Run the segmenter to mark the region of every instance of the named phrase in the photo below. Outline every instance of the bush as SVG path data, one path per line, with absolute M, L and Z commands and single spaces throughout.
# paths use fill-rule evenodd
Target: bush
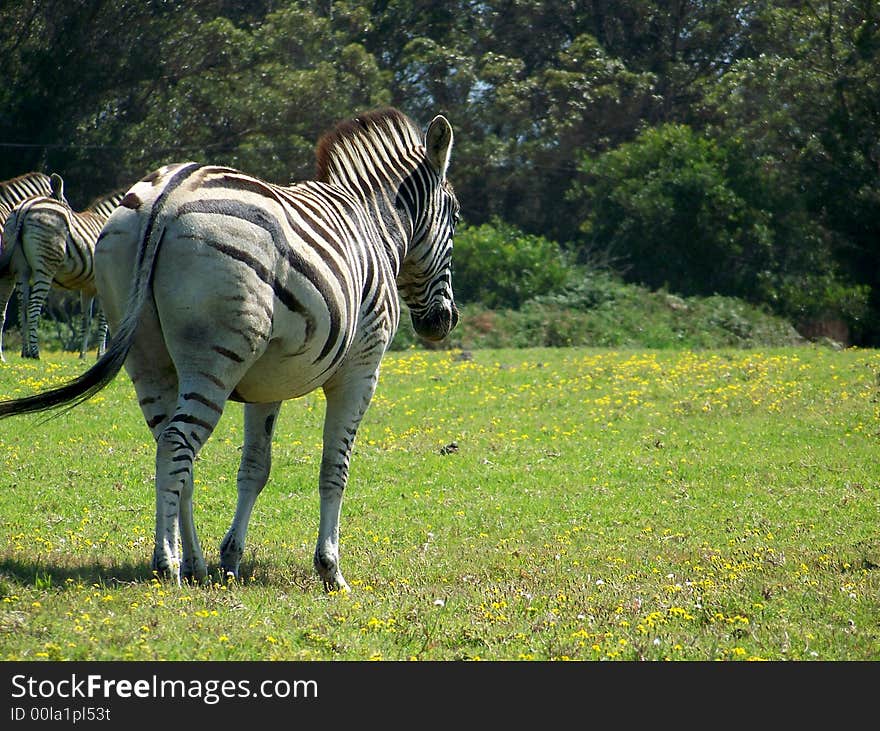
M 519 308 L 488 308 L 479 303 L 460 304 L 461 322 L 446 340 L 438 344 L 428 344 L 414 334 L 406 307 L 402 310 L 400 327 L 390 349 L 400 350 L 416 347 L 473 349 L 493 348 L 590 346 L 620 348 L 658 348 L 785 347 L 805 342 L 789 321 L 739 299 L 721 296 L 684 298 L 664 291 L 651 291 L 644 287 L 624 283 L 620 277 L 604 271 L 580 270 L 581 278 L 555 293 L 532 298 Z
M 557 243 L 540 236 L 530 235 L 495 219 L 492 223 L 474 227 L 464 227 L 456 234 L 453 258 L 453 285 L 457 301 L 464 303 L 480 303 L 489 308 L 504 308 L 517 309 L 530 299 L 562 290 L 577 278 L 577 270 Z
M 490 310 L 474 304 L 462 306 L 461 322 L 444 345 L 466 349 L 526 347 L 559 347 L 578 346 L 628 348 L 664 348 L 779 347 L 799 344 L 805 341 L 787 321 L 737 299 L 717 296 L 705 298 L 682 298 L 663 292 L 652 292 L 640 287 L 622 284 L 615 297 L 601 302 L 590 308 L 573 307 L 548 297 L 530 301 L 519 310 Z

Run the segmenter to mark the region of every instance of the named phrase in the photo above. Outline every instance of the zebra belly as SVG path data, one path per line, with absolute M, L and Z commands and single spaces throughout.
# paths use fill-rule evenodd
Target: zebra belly
M 266 403 L 297 398 L 307 394 L 319 387 L 338 370 L 338 361 L 329 368 L 317 367 L 314 363 L 314 353 L 309 352 L 299 353 L 291 352 L 283 342 L 271 342 L 263 354 L 256 360 L 236 386 L 231 399 L 253 403 Z
M 94 296 L 97 294 L 96 288 L 94 282 L 94 274 L 90 271 L 85 271 L 71 272 L 64 270 L 59 270 L 55 275 L 54 280 L 54 284 L 64 289 L 71 290 L 83 290 L 87 295 Z

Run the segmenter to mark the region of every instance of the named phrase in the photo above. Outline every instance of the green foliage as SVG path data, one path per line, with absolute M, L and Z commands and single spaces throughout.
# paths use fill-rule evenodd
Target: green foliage
M 387 76 L 361 45 L 336 32 L 329 19 L 305 9 L 290 6 L 269 14 L 255 27 L 239 28 L 223 17 L 203 23 L 196 37 L 184 25 L 164 40 L 163 64 L 172 83 L 152 92 L 150 107 L 142 121 L 125 128 L 125 137 L 141 155 L 131 161 L 132 176 L 178 158 L 175 140 L 187 139 L 191 146 L 186 156 L 237 167 L 282 184 L 314 176 L 314 148 L 319 136 L 337 120 L 359 110 L 388 103 Z M 143 140 L 151 140 L 152 146 L 143 148 Z
M 765 267 L 769 242 L 764 213 L 753 209 L 730 187 L 724 150 L 684 125 L 668 125 L 646 129 L 637 139 L 595 158 L 585 157 L 581 167 L 587 182 L 574 187 L 575 195 L 581 199 L 587 213 L 581 227 L 590 246 L 620 254 L 628 278 L 655 288 L 666 287 L 684 294 L 710 295 L 717 292 L 746 293 L 754 270 Z
M 555 298 L 537 298 L 518 310 L 488 310 L 478 306 L 464 306 L 459 328 L 450 337 L 450 344 L 467 349 L 501 347 L 613 347 L 666 349 L 736 347 L 740 348 L 773 347 L 803 343 L 803 339 L 786 320 L 766 313 L 737 299 L 716 296 L 704 298 L 682 298 L 661 292 L 650 292 L 642 288 L 620 286 L 617 296 L 587 308 L 572 307 Z
M 581 201 L 585 215 L 582 226 L 584 245 L 619 254 L 628 279 L 656 289 L 664 288 L 686 295 L 729 294 L 771 307 L 776 313 L 802 323 L 824 317 L 842 318 L 855 326 L 866 314 L 868 290 L 846 283 L 821 230 L 804 213 L 796 198 L 774 170 L 758 170 L 744 161 L 745 150 L 733 143 L 721 145 L 683 125 L 667 125 L 647 129 L 633 141 L 597 157 L 586 157 L 581 165 L 587 181 L 573 186 L 572 197 Z
M 490 308 L 518 308 L 529 299 L 562 289 L 578 275 L 557 243 L 540 236 L 526 234 L 507 224 L 496 220 L 479 226 L 463 226 L 456 232 L 453 260 L 453 283 L 457 301 L 464 303 L 479 302 Z
M 556 293 L 534 297 L 517 309 L 490 308 L 474 303 L 462 305 L 460 324 L 442 344 L 429 347 L 473 349 L 494 348 L 563 347 L 609 347 L 682 349 L 782 347 L 806 342 L 787 320 L 741 300 L 718 295 L 707 297 L 683 297 L 626 283 L 618 276 L 606 271 L 580 270 L 581 277 Z M 416 336 L 405 311 L 398 332 L 392 344 L 392 351 L 428 346 Z M 815 336 L 833 334 L 815 332 Z
M 393 103 L 425 124 L 434 113 L 447 114 L 457 130 L 452 176 L 466 220 L 476 227 L 499 220 L 527 234 L 567 243 L 584 235 L 579 226 L 589 220 L 590 233 L 615 245 L 614 258 L 631 261 L 641 281 L 693 293 L 747 296 L 791 317 L 841 317 L 859 343 L 880 342 L 880 180 L 877 146 L 880 126 L 880 26 L 877 2 L 771 3 L 716 2 L 640 0 L 601 3 L 519 0 L 444 3 L 404 0 L 365 4 L 348 0 L 229 3 L 206 0 L 172 2 L 43 0 L 39 3 L 5 3 L 0 14 L 0 52 L 4 60 L 4 83 L 0 93 L 0 181 L 33 169 L 64 174 L 70 201 L 80 208 L 95 197 L 135 180 L 160 163 L 189 159 L 229 164 L 280 183 L 312 176 L 314 143 L 333 122 L 367 107 Z M 651 161 L 650 148 L 669 159 Z
M 877 165 L 878 107 L 880 96 L 880 26 L 876 2 L 852 3 L 834 1 L 817 6 L 793 3 L 767 4 L 749 10 L 754 51 L 738 57 L 723 76 L 703 81 L 706 108 L 714 111 L 707 131 L 718 139 L 736 139 L 752 169 L 757 168 L 770 178 L 766 207 L 776 220 L 790 231 L 775 297 L 790 313 L 824 310 L 845 318 L 858 341 L 877 341 L 880 336 L 880 253 L 880 176 Z M 815 269 L 786 270 L 793 261 L 825 262 Z

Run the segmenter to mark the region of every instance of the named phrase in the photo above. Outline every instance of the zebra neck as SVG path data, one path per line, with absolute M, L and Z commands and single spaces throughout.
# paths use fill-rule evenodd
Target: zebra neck
M 387 181 L 383 184 L 370 187 L 361 181 L 354 185 L 351 180 L 337 180 L 331 182 L 347 190 L 357 198 L 366 214 L 371 236 L 384 252 L 395 277 L 399 274 L 402 264 L 406 257 L 413 237 L 415 225 L 407 209 L 400 205 L 399 192 L 400 184 Z

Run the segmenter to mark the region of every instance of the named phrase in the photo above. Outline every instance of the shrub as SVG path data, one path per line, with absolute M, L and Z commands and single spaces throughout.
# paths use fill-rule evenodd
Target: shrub
M 557 243 L 543 237 L 527 234 L 506 223 L 496 220 L 477 227 L 464 227 L 456 234 L 453 259 L 453 284 L 457 300 L 462 303 L 480 303 L 489 308 L 504 308 L 517 309 L 534 297 L 560 291 L 575 279 L 577 271 L 568 260 L 567 256 Z

